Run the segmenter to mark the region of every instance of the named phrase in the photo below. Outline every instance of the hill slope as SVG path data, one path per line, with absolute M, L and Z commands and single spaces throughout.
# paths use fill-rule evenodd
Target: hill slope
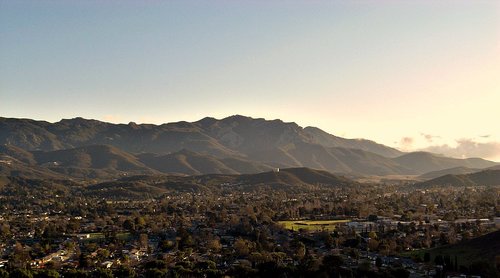
M 200 192 L 218 192 L 222 190 L 255 191 L 264 191 L 270 188 L 287 192 L 303 192 L 313 188 L 348 186 L 356 186 L 357 183 L 349 179 L 323 171 L 314 170 L 306 168 L 292 168 L 288 169 L 282 169 L 278 172 L 272 171 L 264 172 L 256 174 L 234 175 L 215 174 L 195 176 L 148 176 L 128 177 L 120 179 L 116 181 L 106 182 L 86 187 L 90 194 L 115 198 L 142 197 L 158 196 L 169 191 Z
M 460 265 L 467 265 L 479 259 L 484 259 L 488 261 L 493 265 L 496 256 L 500 255 L 499 251 L 500 249 L 500 231 L 496 231 L 491 233 L 456 244 L 444 246 L 430 250 L 431 255 L 434 257 L 438 255 L 446 256 L 447 255 L 451 257 L 457 256 Z
M 419 178 L 424 180 L 428 180 L 440 177 L 446 175 L 460 175 L 472 173 L 480 171 L 480 169 L 476 169 L 464 167 L 452 167 L 454 168 L 450 168 L 442 170 L 434 171 L 423 174 L 419 176 Z
M 484 170 L 479 172 L 462 175 L 453 175 L 449 174 L 414 185 L 420 187 L 427 187 L 448 185 L 455 186 L 471 186 L 475 185 L 484 186 L 493 186 L 500 185 L 500 170 Z
M 318 144 L 327 147 L 338 147 L 350 149 L 358 149 L 381 155 L 382 156 L 393 158 L 402 155 L 403 153 L 393 148 L 388 148 L 388 147 L 369 140 L 361 139 L 347 139 L 330 134 L 318 128 L 314 127 L 306 127 L 303 131 L 310 135 L 312 139 L 312 143 Z
M 219 158 L 209 155 L 204 155 L 184 149 L 181 151 L 165 155 L 143 154 L 138 156 L 141 162 L 142 162 L 149 167 L 164 173 L 176 173 L 192 175 L 211 174 L 228 174 L 251 173 L 266 171 L 271 169 L 271 167 L 266 165 L 253 162 L 240 158 Z
M 413 170 L 417 173 L 421 174 L 434 171 L 438 171 L 447 169 L 455 167 L 460 167 L 475 168 L 480 169 L 490 167 L 497 165 L 497 163 L 478 158 L 461 159 L 445 157 L 430 153 L 426 152 L 413 152 L 394 158 L 393 160 L 398 163 L 402 166 Z

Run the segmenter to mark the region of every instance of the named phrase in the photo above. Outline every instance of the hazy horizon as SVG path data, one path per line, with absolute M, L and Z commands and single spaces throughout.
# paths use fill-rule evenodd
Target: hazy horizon
M 0 6 L 0 110 L 3 117 L 30 118 L 54 122 L 64 118 L 82 117 L 117 123 L 160 123 L 182 121 L 195 121 L 207 116 L 221 118 L 237 114 L 258 118 L 277 119 L 305 126 L 314 126 L 341 137 L 367 139 L 406 151 L 424 150 L 455 157 L 480 157 L 500 162 L 500 130 L 495 122 L 500 116 L 500 1 L 380 2 L 356 1 L 268 1 L 264 2 L 244 1 L 119 1 L 1 1 Z

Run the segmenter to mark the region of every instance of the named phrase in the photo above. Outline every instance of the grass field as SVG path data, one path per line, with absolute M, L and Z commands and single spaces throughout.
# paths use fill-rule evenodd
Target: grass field
M 103 233 L 90 233 L 90 238 L 87 240 L 104 240 L 105 238 L 105 234 Z M 132 235 L 128 232 L 122 232 L 116 234 L 116 238 L 122 240 L 126 240 L 130 238 L 131 236 Z
M 342 223 L 350 222 L 350 220 L 289 220 L 287 221 L 281 221 L 277 222 L 282 225 L 287 229 L 295 231 L 299 231 L 301 229 L 308 231 L 334 231 L 337 224 Z

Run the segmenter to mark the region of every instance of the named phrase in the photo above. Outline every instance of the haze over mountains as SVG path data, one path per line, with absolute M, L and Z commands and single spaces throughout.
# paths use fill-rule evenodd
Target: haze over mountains
M 303 128 L 296 124 L 275 120 L 256 119 L 237 115 L 222 119 L 207 118 L 194 122 L 178 122 L 159 125 L 145 124 L 115 124 L 78 118 L 53 123 L 24 119 L 0 118 L 0 172 L 16 175 L 38 175 L 40 171 L 50 175 L 59 176 L 108 178 L 115 175 L 173 173 L 192 175 L 211 174 L 247 174 L 268 171 L 274 168 L 305 167 L 337 173 L 360 175 L 417 175 L 459 167 L 465 167 L 478 170 L 497 165 L 497 163 L 478 158 L 456 159 L 423 152 L 405 153 L 369 140 L 359 139 L 346 139 L 329 134 L 315 127 Z

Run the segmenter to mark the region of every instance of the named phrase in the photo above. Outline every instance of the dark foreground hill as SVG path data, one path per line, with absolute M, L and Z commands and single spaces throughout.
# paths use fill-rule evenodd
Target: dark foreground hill
M 442 257 L 449 256 L 453 261 L 455 256 L 457 256 L 458 265 L 469 266 L 480 260 L 484 260 L 488 263 L 486 264 L 495 265 L 495 258 L 500 255 L 500 231 L 496 231 L 491 233 L 456 244 L 444 246 L 429 250 L 432 258 L 434 258 L 439 255 L 444 256 Z M 489 267 L 487 266 L 480 267 L 479 271 Z M 492 278 L 496 276 L 488 276 Z M 483 273 L 486 275 L 489 273 Z

